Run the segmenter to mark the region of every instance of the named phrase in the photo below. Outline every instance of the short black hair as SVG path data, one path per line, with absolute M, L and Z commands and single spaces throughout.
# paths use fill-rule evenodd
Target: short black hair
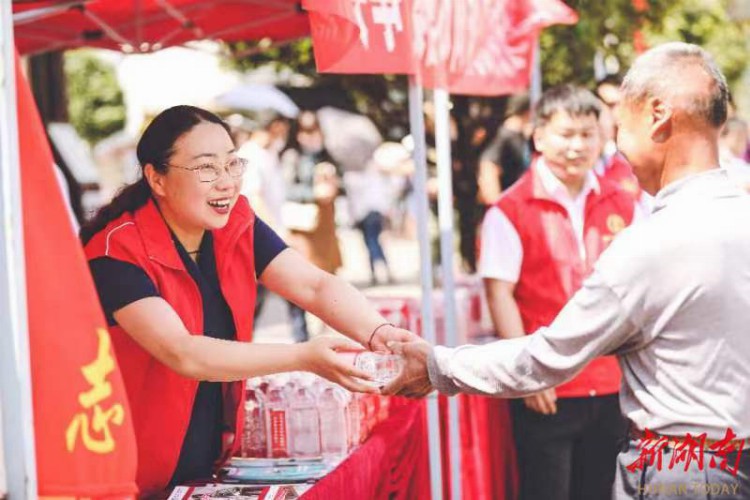
M 563 111 L 573 116 L 584 116 L 593 115 L 598 119 L 601 113 L 602 109 L 601 101 L 591 92 L 585 88 L 569 84 L 565 84 L 553 87 L 544 92 L 535 109 L 534 123 L 536 127 L 542 126 L 546 124 L 556 112 Z

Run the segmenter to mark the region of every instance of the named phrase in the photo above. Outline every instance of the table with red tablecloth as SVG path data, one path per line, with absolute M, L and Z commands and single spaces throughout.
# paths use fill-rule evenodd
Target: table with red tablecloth
M 426 414 L 425 402 L 394 398 L 390 417 L 374 428 L 369 438 L 333 471 L 320 481 L 304 495 L 304 499 L 422 499 L 429 498 L 430 486 Z M 463 498 L 496 500 L 515 499 L 517 490 L 516 467 L 511 425 L 507 401 L 469 395 L 459 395 L 459 411 L 461 435 L 462 483 Z M 444 499 L 450 499 L 450 479 L 447 431 L 447 399 L 441 396 L 439 404 L 440 409 Z
M 430 486 L 425 403 L 394 398 L 389 418 L 377 425 L 364 443 L 359 447 L 335 469 L 317 483 L 302 497 L 306 500 L 359 499 L 365 500 L 396 499 L 420 499 L 429 498 Z

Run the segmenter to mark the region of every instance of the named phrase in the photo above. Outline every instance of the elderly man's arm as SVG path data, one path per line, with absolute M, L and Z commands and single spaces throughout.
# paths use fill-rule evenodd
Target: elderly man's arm
M 454 349 L 437 347 L 427 353 L 426 361 L 431 384 L 441 392 L 448 394 L 463 392 L 510 398 L 523 397 L 560 384 L 572 378 L 584 368 L 586 364 L 598 356 L 612 353 L 638 332 L 638 328 L 628 317 L 617 295 L 603 280 L 600 274 L 594 273 L 565 307 L 551 325 L 525 337 L 503 340 L 480 346 L 465 345 Z

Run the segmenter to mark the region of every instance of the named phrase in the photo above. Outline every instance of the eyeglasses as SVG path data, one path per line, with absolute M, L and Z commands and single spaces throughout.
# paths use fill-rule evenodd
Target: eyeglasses
M 222 166 L 214 163 L 206 163 L 193 167 L 185 167 L 176 165 L 164 164 L 167 167 L 197 172 L 199 182 L 210 183 L 217 181 L 221 176 L 223 170 L 227 172 L 230 177 L 235 178 L 242 177 L 246 170 L 248 164 L 248 160 L 243 158 L 235 157 Z

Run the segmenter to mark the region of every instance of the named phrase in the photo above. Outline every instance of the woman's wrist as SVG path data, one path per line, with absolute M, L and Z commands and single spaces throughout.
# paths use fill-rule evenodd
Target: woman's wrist
M 310 367 L 310 360 L 308 354 L 308 342 L 303 342 L 301 343 L 291 344 L 290 346 L 292 362 L 293 367 L 292 371 L 309 371 Z
M 385 342 L 383 339 L 383 335 L 385 331 L 391 328 L 396 328 L 391 322 L 383 321 L 373 328 L 369 336 L 367 341 L 364 345 L 368 350 L 373 351 L 378 350 L 378 348 L 382 348 L 385 346 Z

